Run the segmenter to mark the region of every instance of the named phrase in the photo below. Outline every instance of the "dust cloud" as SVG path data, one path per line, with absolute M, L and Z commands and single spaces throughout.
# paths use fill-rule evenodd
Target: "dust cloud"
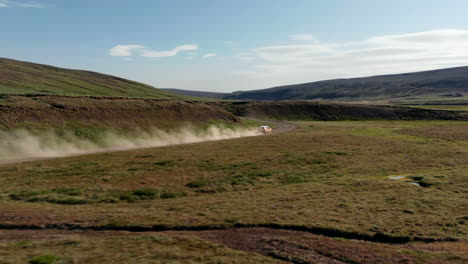
M 11 163 L 28 160 L 69 156 L 101 152 L 116 151 L 182 144 L 226 139 L 230 139 L 258 135 L 257 128 L 229 128 L 213 125 L 202 131 L 191 127 L 184 127 L 168 132 L 155 128 L 143 131 L 139 130 L 125 135 L 113 132 L 105 132 L 100 135 L 98 139 L 93 140 L 81 138 L 71 131 L 66 132 L 53 130 L 54 129 L 40 132 L 21 129 L 10 131 L 0 131 L 0 164 Z

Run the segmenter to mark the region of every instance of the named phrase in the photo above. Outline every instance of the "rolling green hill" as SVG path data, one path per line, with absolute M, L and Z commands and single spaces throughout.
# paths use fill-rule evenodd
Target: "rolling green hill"
M 67 69 L 46 65 L 20 61 L 4 58 L 0 58 L 0 94 L 35 94 L 58 95 L 85 96 L 105 96 L 120 97 L 143 98 L 187 98 L 187 97 L 163 91 L 148 85 L 109 75 L 88 71 Z

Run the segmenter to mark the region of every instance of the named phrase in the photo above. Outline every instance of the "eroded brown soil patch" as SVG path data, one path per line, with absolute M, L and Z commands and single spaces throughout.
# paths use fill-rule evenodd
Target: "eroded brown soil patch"
M 12 210 L 4 209 L 0 209 L 0 221 L 3 225 L 21 223 L 46 223 L 51 221 L 54 219 L 55 215 L 52 213 L 40 210 L 32 210 L 10 209 Z

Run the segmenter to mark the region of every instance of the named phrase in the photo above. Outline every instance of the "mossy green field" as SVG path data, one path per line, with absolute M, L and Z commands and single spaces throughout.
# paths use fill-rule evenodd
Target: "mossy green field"
M 107 153 L 4 165 L 0 166 L 0 224 L 4 226 L 59 226 L 64 224 L 72 226 L 112 229 L 163 227 L 167 229 L 176 228 L 227 228 L 237 226 L 272 226 L 276 228 L 321 229 L 370 237 L 378 235 L 388 238 L 403 238 L 409 241 L 458 241 L 466 246 L 468 230 L 468 164 L 468 123 L 460 121 L 341 121 L 337 122 L 296 122 L 297 129 L 287 133 L 120 152 Z M 466 250 L 462 250 L 457 257 L 466 259 Z
M 87 263 L 91 264 L 110 263 L 206 263 L 214 264 L 223 263 L 243 263 L 247 264 L 264 263 L 280 263 L 273 259 L 254 254 L 232 250 L 223 246 L 199 239 L 179 236 L 151 236 L 96 238 L 80 238 L 78 234 L 71 237 L 54 241 L 23 241 L 6 244 L 0 244 L 0 263 L 62 264 L 67 263 Z

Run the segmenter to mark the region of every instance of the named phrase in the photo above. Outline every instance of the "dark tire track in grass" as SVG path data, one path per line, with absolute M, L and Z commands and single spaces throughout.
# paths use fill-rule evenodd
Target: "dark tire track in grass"
M 0 230 L 0 243 L 7 243 L 26 240 L 60 240 L 71 241 L 77 237 L 86 239 L 138 237 L 183 237 L 200 239 L 221 245 L 234 250 L 258 254 L 278 260 L 296 264 L 307 264 L 311 263 L 326 264 L 355 264 L 359 263 L 368 264 L 387 263 L 391 264 L 404 263 L 427 263 L 418 261 L 413 253 L 417 251 L 421 254 L 422 250 L 428 254 L 432 251 L 424 249 L 430 244 L 424 243 L 398 244 L 388 244 L 357 240 L 337 239 L 315 234 L 308 232 L 280 229 L 259 227 L 231 228 L 219 226 L 215 229 L 201 230 L 201 227 L 192 227 L 193 230 L 175 230 L 139 232 L 116 230 L 53 229 L 21 230 L 16 229 L 6 230 Z M 465 251 L 461 250 L 451 256 L 446 256 L 443 260 L 429 263 L 453 263 L 449 260 L 457 259 L 459 263 L 463 263 Z M 465 242 L 452 243 L 447 248 L 447 241 L 442 244 L 431 244 L 435 248 L 442 248 L 442 252 L 448 252 L 452 249 L 462 248 Z
M 125 225 L 126 226 L 103 225 L 94 226 L 90 225 L 84 225 L 65 223 L 51 223 L 42 225 L 30 224 L 0 224 L 0 229 L 35 230 L 72 230 L 95 231 L 119 231 L 142 232 L 186 231 L 204 231 L 227 230 L 235 228 L 239 229 L 250 228 L 265 228 L 273 230 L 299 231 L 328 237 L 350 239 L 389 244 L 403 244 L 411 242 L 423 242 L 427 243 L 440 242 L 456 242 L 460 240 L 448 237 L 440 239 L 424 237 L 394 236 L 381 233 L 376 233 L 372 235 L 355 232 L 349 232 L 336 229 L 320 227 L 311 227 L 292 225 L 282 225 L 269 223 L 263 224 L 248 224 L 220 225 L 177 226 L 169 225 L 137 226 Z

